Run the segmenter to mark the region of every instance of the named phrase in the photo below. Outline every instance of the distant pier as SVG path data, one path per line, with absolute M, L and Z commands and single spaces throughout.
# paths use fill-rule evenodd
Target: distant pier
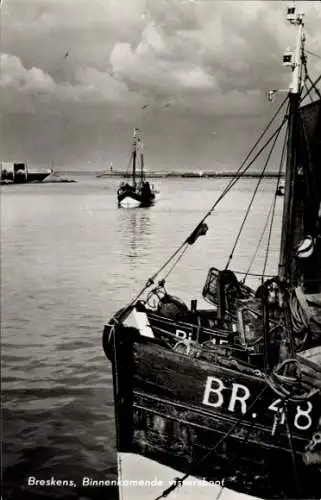
M 233 178 L 239 174 L 235 171 L 201 171 L 197 172 L 193 171 L 184 171 L 166 172 L 148 171 L 148 178 L 156 179 L 157 178 Z M 96 177 L 100 178 L 123 177 L 121 178 L 131 177 L 130 173 L 122 171 L 114 171 L 106 171 L 96 174 Z M 255 172 L 245 172 L 241 177 L 252 178 L 258 178 L 263 174 L 253 171 Z M 268 172 L 264 174 L 264 178 L 278 178 L 279 174 L 276 172 Z

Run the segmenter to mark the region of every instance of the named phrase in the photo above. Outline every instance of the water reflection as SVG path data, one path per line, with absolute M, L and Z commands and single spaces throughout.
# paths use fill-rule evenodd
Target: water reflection
M 150 210 L 147 208 L 139 208 L 130 210 L 120 209 L 119 212 L 119 231 L 121 240 L 120 247 L 124 253 L 124 256 L 127 257 L 130 268 L 135 269 L 139 263 L 143 261 L 144 257 L 146 257 L 151 241 L 152 232 L 151 229 L 151 225 Z
M 101 330 L 104 322 L 136 295 L 151 274 L 161 266 L 176 247 L 190 232 L 219 190 L 222 181 L 208 180 L 205 188 L 188 180 L 164 182 L 162 204 L 149 209 L 117 209 L 113 179 L 66 185 L 26 185 L 22 192 L 10 187 L 1 193 L 1 261 L 5 263 L 1 270 L 1 324 L 3 332 L 2 359 L 5 364 L 5 394 L 3 424 L 5 499 L 95 500 L 116 498 L 117 491 L 81 487 L 82 476 L 98 479 L 116 479 L 115 435 L 113 404 L 112 375 L 101 346 Z M 253 188 L 253 180 L 246 182 L 248 193 L 235 191 L 232 200 L 217 212 L 207 236 L 191 247 L 170 278 L 170 291 L 187 302 L 200 296 L 209 265 L 224 266 L 239 227 L 246 202 Z M 260 208 L 251 222 L 249 231 L 233 262 L 234 269 L 245 269 L 253 252 L 253 234 L 260 232 L 262 217 Z M 73 479 L 79 487 L 70 489 L 26 487 L 29 474 L 41 479 Z M 259 195 L 262 208 L 268 205 L 272 188 Z M 272 236 L 271 252 L 280 245 L 275 232 Z

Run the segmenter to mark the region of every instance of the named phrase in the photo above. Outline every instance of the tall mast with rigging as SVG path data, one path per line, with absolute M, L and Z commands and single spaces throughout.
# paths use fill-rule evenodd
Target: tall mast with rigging
M 281 236 L 281 243 L 279 265 L 279 275 L 281 279 L 287 279 L 291 281 L 294 278 L 291 266 L 292 244 L 293 240 L 292 236 L 294 229 L 294 197 L 296 166 L 296 153 L 295 140 L 298 130 L 298 111 L 300 102 L 301 86 L 302 54 L 304 39 L 303 29 L 304 25 L 303 20 L 303 13 L 296 14 L 296 9 L 294 5 L 288 8 L 287 15 L 287 20 L 293 25 L 297 26 L 297 36 L 295 53 L 285 53 L 283 57 L 283 64 L 292 67 L 292 79 L 289 88 L 289 102 L 287 140 L 287 157 L 285 177 L 285 192 Z
M 144 164 L 143 147 L 143 141 L 141 138 L 140 145 L 140 157 L 141 175 L 141 182 L 145 181 L 144 180 Z
M 135 185 L 136 181 L 136 169 L 137 151 L 137 132 L 135 127 L 133 134 L 133 140 L 132 159 L 132 177 L 133 185 Z

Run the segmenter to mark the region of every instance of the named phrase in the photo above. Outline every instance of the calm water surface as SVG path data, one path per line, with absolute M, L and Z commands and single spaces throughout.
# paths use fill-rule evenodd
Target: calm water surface
M 117 209 L 115 197 L 118 180 L 83 178 L 76 184 L 61 184 L 5 186 L 1 189 L 1 314 L 3 383 L 4 499 L 63 498 L 94 499 L 117 498 L 116 488 L 81 488 L 83 476 L 95 479 L 115 479 L 116 472 L 115 441 L 111 368 L 102 351 L 101 339 L 104 322 L 131 298 L 189 233 L 229 181 L 214 179 L 175 179 L 155 181 L 160 191 L 159 202 L 150 209 Z M 201 292 L 209 266 L 224 267 L 255 185 L 255 180 L 242 180 L 209 219 L 209 231 L 185 255 L 168 280 L 168 291 L 189 302 L 191 298 L 201 299 Z M 276 180 L 265 180 L 238 246 L 231 267 L 238 270 L 247 270 L 264 223 L 264 217 L 273 197 Z M 278 233 L 282 200 L 278 200 L 276 217 L 267 272 L 275 272 L 279 246 Z M 56 478 L 74 480 L 75 487 L 27 487 L 28 476 L 44 479 Z M 262 269 L 267 238 L 264 238 L 252 270 L 259 273 Z M 253 277 L 249 284 L 257 285 Z

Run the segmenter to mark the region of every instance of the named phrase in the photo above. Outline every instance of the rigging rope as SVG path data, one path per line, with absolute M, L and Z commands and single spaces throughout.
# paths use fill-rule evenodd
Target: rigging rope
M 219 203 L 224 197 L 238 181 L 250 167 L 259 156 L 270 143 L 279 132 L 282 128 L 286 120 L 285 118 L 281 124 L 270 137 L 261 148 L 255 156 L 247 166 L 241 173 L 240 169 L 244 167 L 244 161 L 238 170 L 237 173 L 229 183 L 206 214 L 205 214 L 196 228 L 200 227 L 211 214 Z M 195 231 L 195 229 L 191 234 L 178 248 L 167 260 L 155 274 L 150 278 L 153 282 L 157 275 L 159 275 L 176 256 L 183 247 L 188 244 L 188 240 Z M 283 107 L 285 101 L 283 101 L 282 106 Z M 260 139 L 263 135 L 265 134 L 261 134 Z M 249 156 L 247 154 L 247 159 Z M 280 107 L 278 111 L 280 111 Z M 253 151 L 253 147 L 251 151 Z
M 304 87 L 307 92 L 309 90 L 307 85 L 305 81 L 304 83 Z M 309 95 L 310 102 L 313 102 L 313 98 L 312 95 Z
M 184 246 L 188 244 L 188 240 L 195 230 L 201 226 L 210 215 L 211 215 L 218 204 L 250 167 L 258 157 L 264 150 L 278 133 L 284 125 L 285 118 L 281 124 L 265 143 L 244 170 L 242 172 L 241 170 L 248 159 L 274 120 L 279 112 L 280 112 L 286 100 L 286 98 L 282 103 L 257 141 L 246 158 L 242 163 L 233 179 L 229 182 L 223 191 L 208 211 L 203 217 L 192 233 L 190 235 L 178 248 L 167 260 L 161 267 L 150 279 L 154 282 L 155 278 L 159 275 L 176 256 Z
M 302 491 L 301 484 L 299 477 L 297 466 L 296 456 L 294 447 L 293 442 L 293 438 L 290 426 L 288 420 L 288 414 L 287 401 L 284 405 L 284 407 L 283 412 L 285 416 L 285 424 L 289 442 L 291 451 L 291 455 L 293 468 L 297 492 L 301 496 Z
M 320 93 L 317 87 L 317 85 L 321 79 L 321 73 L 320 76 L 314 81 L 315 82 L 311 81 L 311 87 L 309 91 L 305 94 L 301 100 L 302 101 L 307 97 L 308 97 L 312 90 L 316 90 L 315 91 L 318 95 L 320 99 L 321 97 Z
M 262 181 L 265 172 L 274 149 L 280 133 L 282 129 L 279 129 L 275 137 L 269 152 L 263 168 L 256 186 L 244 217 L 233 247 L 226 264 L 225 270 L 227 270 L 232 259 L 237 245 L 242 232 L 256 196 L 258 189 Z
M 207 218 L 212 214 L 216 207 L 224 197 L 252 165 L 265 149 L 279 133 L 287 119 L 286 115 L 279 126 L 254 156 L 248 165 L 244 169 L 244 166 L 276 118 L 279 114 L 287 100 L 287 96 L 282 102 L 266 126 L 238 169 L 236 174 L 227 185 L 211 207 L 203 217 L 200 222 L 188 237 L 170 256 L 165 262 L 147 281 L 144 286 L 135 297 L 128 305 L 119 316 L 118 321 L 119 321 L 128 314 L 135 303 L 148 288 L 154 284 L 156 278 L 183 249 L 189 245 L 189 241 L 191 238 L 204 223 Z
M 264 236 L 270 219 L 272 210 L 274 203 L 274 197 L 271 204 L 267 215 L 265 224 L 258 243 L 254 253 L 247 270 L 244 274 L 244 276 L 242 280 L 242 282 L 244 285 L 248 276 L 253 276 L 262 277 L 262 274 L 255 274 L 251 273 L 250 272 L 250 271 L 255 260 L 259 249 L 261 245 Z M 239 273 L 236 271 L 234 271 L 235 274 Z M 272 277 L 274 276 L 270 275 L 268 277 Z M 267 276 L 263 274 L 264 277 L 267 277 Z
M 242 440 L 241 446 L 243 449 L 248 440 L 254 426 L 256 420 L 252 419 L 251 423 L 246 432 Z M 215 500 L 219 500 L 219 499 L 221 496 L 225 487 L 225 485 L 223 484 L 220 489 L 220 490 L 217 495 Z M 232 463 L 231 465 L 235 464 L 236 460 L 238 457 L 238 455 L 233 457 L 232 459 Z M 239 450 L 239 452 L 240 454 L 241 450 Z
M 296 382 L 299 383 L 301 376 L 301 367 L 299 361 L 295 358 L 287 359 L 278 365 L 270 375 L 265 374 L 265 380 L 268 386 L 280 397 L 289 401 L 294 402 L 301 402 L 305 401 L 309 399 L 320 392 L 320 388 L 312 388 L 309 392 L 299 393 L 295 394 L 298 388 L 294 381 L 293 383 L 291 391 L 284 387 L 284 382 L 281 375 L 278 375 L 278 372 L 286 367 L 291 364 L 296 366 L 297 370 L 296 378 Z
M 306 50 L 306 54 L 307 53 L 311 55 L 320 59 L 321 61 L 321 56 L 309 50 Z
M 204 455 L 197 463 L 197 465 L 201 464 L 208 458 L 215 453 L 218 448 L 232 433 L 242 421 L 249 412 L 253 407 L 257 401 L 264 393 L 267 389 L 268 385 L 264 385 L 264 386 L 253 401 L 249 406 L 247 410 L 229 429 L 209 452 Z M 160 500 L 167 497 L 171 493 L 176 490 L 178 486 L 182 486 L 183 483 L 188 477 L 192 475 L 193 471 L 191 468 L 190 471 L 184 474 L 182 478 L 176 478 L 174 483 L 170 487 L 163 491 L 161 495 L 160 495 L 154 500 Z
M 302 59 L 305 76 L 304 77 L 304 82 L 306 87 L 307 87 L 306 84 L 306 80 L 308 80 L 311 86 L 311 88 L 310 90 L 314 89 L 319 98 L 321 98 L 321 95 L 316 85 L 312 80 L 308 73 L 307 66 L 307 61 L 305 56 L 303 55 Z M 308 96 L 310 93 L 310 91 L 306 88 L 306 89 L 308 92 Z M 310 100 L 313 100 L 312 96 L 310 96 Z
M 187 250 L 188 246 L 186 245 L 182 250 L 180 254 L 179 254 L 177 258 L 174 262 L 172 266 L 170 267 L 168 271 L 165 275 L 162 281 L 164 281 L 165 282 L 170 274 L 171 274 L 173 270 L 180 261 Z
M 270 223 L 269 233 L 268 238 L 266 250 L 264 263 L 262 273 L 262 281 L 266 270 L 268 259 L 270 246 L 272 235 L 273 224 L 274 220 L 276 204 L 276 193 L 275 191 L 272 207 L 272 213 Z M 281 178 L 283 165 L 285 156 L 287 143 L 288 134 L 288 130 L 287 128 L 285 135 L 282 149 L 280 161 L 279 165 L 278 176 L 277 186 L 279 186 L 280 180 Z

